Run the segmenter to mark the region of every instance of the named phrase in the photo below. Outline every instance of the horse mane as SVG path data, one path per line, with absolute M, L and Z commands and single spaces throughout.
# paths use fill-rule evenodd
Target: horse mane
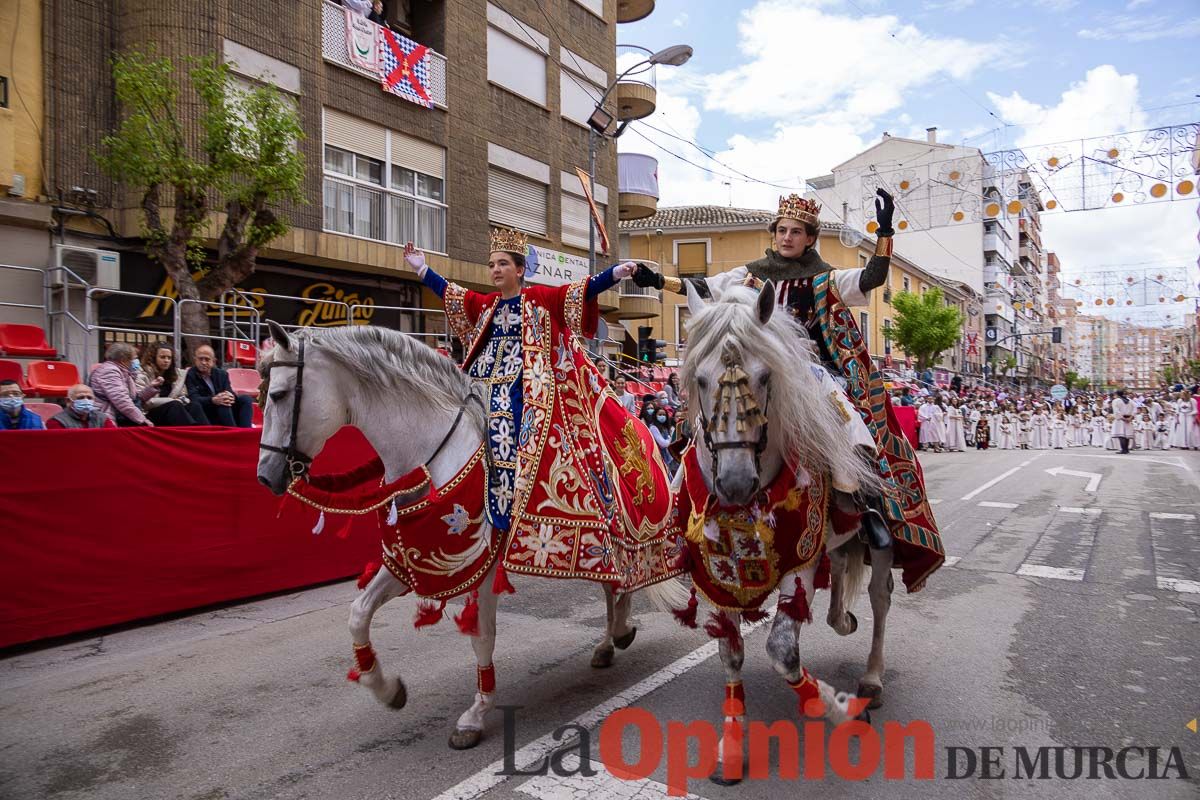
M 391 329 L 375 326 L 348 326 L 321 330 L 306 328 L 288 334 L 293 339 L 303 339 L 312 347 L 318 348 L 348 372 L 357 383 L 358 390 L 379 399 L 400 402 L 399 393 L 414 395 L 430 405 L 447 411 L 457 411 L 472 388 L 472 381 L 452 361 L 413 337 Z M 478 403 L 468 403 L 465 411 L 481 431 L 485 426 L 482 408 Z M 260 369 L 270 364 L 281 349 L 277 347 L 260 357 Z
M 687 322 L 688 352 L 679 374 L 691 397 L 699 397 L 696 369 L 700 362 L 731 347 L 740 361 L 742 353 L 749 352 L 762 360 L 772 374 L 772 391 L 767 413 L 771 438 L 776 438 L 785 459 L 820 472 L 836 472 L 857 477 L 863 488 L 878 487 L 879 479 L 874 470 L 857 452 L 849 438 L 842 433 L 843 417 L 812 370 L 824 368 L 816 358 L 813 344 L 802 326 L 786 314 L 775 311 L 764 327 L 757 318 L 757 292 L 747 287 L 733 287 L 725 292 L 719 301 L 708 303 L 702 311 L 691 316 Z

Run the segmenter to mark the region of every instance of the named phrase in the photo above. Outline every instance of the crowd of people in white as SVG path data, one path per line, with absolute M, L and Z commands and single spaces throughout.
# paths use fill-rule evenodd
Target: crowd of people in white
M 1121 391 L 1113 394 L 1079 393 L 1059 401 L 1041 394 L 1031 395 L 958 396 L 946 391 L 916 400 L 920 449 L 937 452 L 977 449 L 1059 449 L 1089 447 L 1120 451 L 1181 449 L 1200 450 L 1200 398 L 1185 390 L 1131 394 Z

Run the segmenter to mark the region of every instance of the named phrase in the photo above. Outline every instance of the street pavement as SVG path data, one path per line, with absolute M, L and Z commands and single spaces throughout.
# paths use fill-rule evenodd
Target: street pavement
M 381 609 L 372 632 L 384 669 L 402 673 L 410 696 L 404 710 L 388 710 L 343 676 L 351 663 L 346 623 L 353 581 L 324 586 L 15 653 L 0 660 L 0 798 L 180 798 L 191 800 L 290 798 L 488 800 L 662 798 L 669 778 L 665 761 L 639 781 L 616 780 L 598 760 L 598 727 L 608 713 L 629 704 L 647 710 L 660 721 L 720 720 L 724 675 L 709 639 L 636 599 L 637 641 L 607 670 L 591 669 L 588 658 L 605 622 L 603 597 L 594 585 L 516 578 L 517 595 L 502 599 L 496 660 L 499 703 L 515 706 L 514 765 L 527 768 L 559 744 L 551 734 L 571 721 L 586 731 L 595 775 L 500 776 L 505 740 L 500 712 L 493 712 L 479 748 L 457 753 L 445 744 L 455 720 L 471 701 L 475 668 L 469 645 L 449 621 L 418 631 L 411 626 L 416 602 L 404 597 Z M 771 754 L 771 777 L 727 787 L 696 778 L 686 788 L 700 798 L 855 797 L 1056 798 L 1200 798 L 1200 735 L 1185 727 L 1200 711 L 1200 454 L 1174 451 L 1127 455 L 1084 450 L 922 454 L 926 480 L 950 560 L 918 595 L 895 592 L 890 616 L 883 706 L 872 713 L 873 728 L 887 740 L 888 722 L 928 721 L 936 738 L 933 780 L 915 780 L 911 751 L 903 780 L 885 779 L 882 766 L 863 780 L 847 780 L 827 768 L 824 779 L 781 780 L 778 753 Z M 1034 759 L 1038 747 L 1156 748 L 1163 779 L 1056 779 L 1054 751 L 1045 751 L 1051 779 L 1014 778 L 1020 746 Z M 823 624 L 825 599 L 815 602 L 816 625 L 801 630 L 802 660 L 811 672 L 851 692 L 865 667 L 872 617 L 865 595 L 854 601 L 860 630 L 843 639 Z M 773 671 L 764 652 L 766 627 L 747 632 L 744 676 L 749 720 L 798 720 L 795 696 Z M 949 779 L 948 748 L 974 749 L 974 777 Z M 1128 751 L 1127 774 L 1150 773 L 1144 751 Z M 1189 777 L 1164 767 L 1174 746 Z M 625 730 L 625 756 L 634 761 L 638 736 Z M 988 757 L 1005 777 L 981 779 Z M 802 748 L 825 729 L 805 727 Z M 854 742 L 854 758 L 868 758 L 870 747 Z M 957 750 L 957 775 L 964 771 L 965 750 Z M 567 772 L 577 760 L 558 759 Z

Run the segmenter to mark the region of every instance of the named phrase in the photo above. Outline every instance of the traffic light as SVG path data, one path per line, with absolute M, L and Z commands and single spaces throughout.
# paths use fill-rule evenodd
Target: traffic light
M 1062 333 L 1063 329 L 1059 326 L 1052 327 L 1052 343 L 1059 344 L 1063 341 L 1062 337 Z
M 649 326 L 638 326 L 638 346 L 637 355 L 638 361 L 644 364 L 654 364 L 663 363 L 666 359 L 665 349 L 667 345 L 667 341 L 653 338 L 653 328 Z

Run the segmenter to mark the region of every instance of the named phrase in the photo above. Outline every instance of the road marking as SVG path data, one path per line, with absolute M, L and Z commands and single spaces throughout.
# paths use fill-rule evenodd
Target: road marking
M 1018 466 L 1007 471 L 985 483 L 976 489 L 965 495 L 960 499 L 965 500 L 969 500 L 1013 474 L 1022 468 Z
M 1019 504 L 1013 503 L 986 501 L 980 501 L 977 506 L 984 507 L 993 508 L 1010 509 L 1017 508 Z
M 1151 512 L 1149 515 L 1151 519 L 1166 520 L 1196 520 L 1195 514 L 1185 513 Z
M 718 643 L 714 640 L 694 650 L 598 705 L 563 724 L 576 725 L 588 730 L 595 728 L 614 711 L 628 706 L 698 666 L 718 653 Z M 503 758 L 490 764 L 471 776 L 436 796 L 433 800 L 473 800 L 514 777 L 509 774 L 500 774 L 506 765 Z M 552 733 L 547 733 L 519 749 L 512 758 L 517 770 L 526 771 L 551 753 L 570 745 L 572 739 L 556 739 Z M 742 623 L 741 630 L 744 636 L 764 624 L 764 620 L 753 623 Z
M 1017 575 L 1058 579 L 1063 580 L 1082 581 L 1084 576 L 1084 570 L 1068 568 L 1054 567 L 1036 564 L 1023 564 L 1017 571 Z
M 1072 507 L 1060 507 L 1058 509 L 1060 513 L 1081 514 L 1100 514 L 1102 509 L 1096 508 Z
M 1183 462 L 1182 458 L 1170 459 L 1158 458 L 1136 454 L 1124 455 L 1109 455 L 1086 453 L 1064 453 L 1056 453 L 1056 457 L 1074 457 L 1095 458 L 1112 459 L 1130 462 L 1153 462 L 1181 468 L 1188 472 L 1192 471 L 1190 466 Z
M 563 771 L 575 773 L 564 777 L 551 774 L 535 777 L 516 788 L 516 791 L 543 800 L 569 800 L 573 798 L 591 798 L 595 800 L 648 800 L 671 797 L 667 786 L 652 780 L 632 777 L 616 777 L 603 768 L 596 768 L 598 773 L 591 778 L 578 774 L 579 760 L 577 756 L 563 757 Z M 689 800 L 706 800 L 699 795 L 689 793 L 681 796 Z
M 1158 577 L 1157 582 L 1158 588 L 1164 590 L 1200 594 L 1200 582 L 1183 579 L 1164 577 Z
M 1089 480 L 1084 490 L 1092 493 L 1096 492 L 1103 476 L 1099 473 L 1070 470 L 1060 466 L 1054 468 L 1043 470 L 1050 475 L 1071 475 L 1071 476 L 1088 478 Z
M 944 501 L 943 500 L 939 498 L 940 499 L 929 499 L 929 501 L 928 502 L 932 505 L 936 505 L 940 504 Z
M 943 566 L 952 567 L 961 561 L 961 557 L 953 556 L 947 556 L 944 561 Z

